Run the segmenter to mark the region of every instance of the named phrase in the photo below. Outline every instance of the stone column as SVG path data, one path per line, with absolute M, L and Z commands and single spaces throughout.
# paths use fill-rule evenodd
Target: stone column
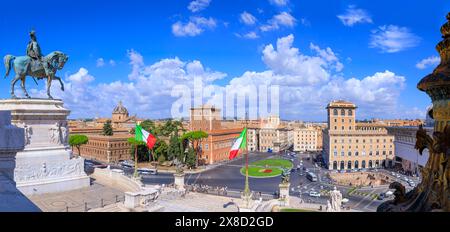
M 14 171 L 16 164 L 16 153 L 24 149 L 25 142 L 24 129 L 16 127 L 11 124 L 11 111 L 0 111 L 0 173 L 12 180 L 14 179 Z
M 0 111 L 0 212 L 38 212 L 41 210 L 28 199 L 16 188 L 16 184 L 14 180 L 14 171 L 16 164 L 16 154 L 24 149 L 25 142 L 24 129 L 11 125 L 11 111 Z
M 283 183 L 279 185 L 279 189 L 280 195 L 279 199 L 280 203 L 280 206 L 289 206 L 289 197 L 290 183 Z
M 178 190 L 184 191 L 185 190 L 184 186 L 184 182 L 185 174 L 183 173 L 177 173 L 175 174 L 174 175 L 174 180 L 175 188 Z

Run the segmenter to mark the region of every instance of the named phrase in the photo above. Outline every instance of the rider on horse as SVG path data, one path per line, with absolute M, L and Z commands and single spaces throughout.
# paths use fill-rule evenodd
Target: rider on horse
M 45 62 L 44 58 L 42 55 L 40 47 L 37 41 L 36 35 L 34 30 L 30 32 L 30 39 L 31 39 L 28 44 L 26 54 L 36 62 L 37 61 L 38 63 L 43 65 L 46 70 L 47 68 L 47 62 Z M 33 66 L 32 69 L 36 69 L 39 68 L 39 65 L 35 65 L 37 66 Z

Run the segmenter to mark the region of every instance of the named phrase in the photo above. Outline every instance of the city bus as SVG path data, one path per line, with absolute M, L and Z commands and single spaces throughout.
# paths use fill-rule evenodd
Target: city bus
M 318 181 L 317 177 L 314 173 L 310 172 L 307 172 L 306 174 L 306 178 L 312 182 L 316 182 Z

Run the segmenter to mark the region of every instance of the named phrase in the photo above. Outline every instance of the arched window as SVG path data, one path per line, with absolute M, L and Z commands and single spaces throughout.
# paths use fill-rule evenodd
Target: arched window
M 378 168 L 380 164 L 381 163 L 377 160 L 375 163 L 375 167 Z
M 345 168 L 345 162 L 343 161 L 341 161 L 340 166 L 340 170 L 344 170 Z
M 363 160 L 362 163 L 362 168 L 365 169 L 366 167 L 366 161 Z
M 345 116 L 345 110 L 343 108 L 341 111 L 341 116 Z
M 372 168 L 373 166 L 373 161 L 371 159 L 369 162 L 369 168 Z
M 338 111 L 339 110 L 335 109 L 334 108 L 333 113 L 336 117 L 338 115 Z
M 358 156 L 359 154 L 359 152 L 357 150 L 355 153 L 355 156 Z
M 352 162 L 350 161 L 348 161 L 347 169 L 352 169 Z
M 353 111 L 351 109 L 348 111 L 348 115 L 351 116 L 353 115 Z
M 337 170 L 337 161 L 334 161 L 333 164 L 333 170 Z
M 352 156 L 352 152 L 350 150 L 348 153 L 348 156 Z
M 355 161 L 354 169 L 355 167 L 355 169 L 359 169 L 359 162 L 357 161 Z

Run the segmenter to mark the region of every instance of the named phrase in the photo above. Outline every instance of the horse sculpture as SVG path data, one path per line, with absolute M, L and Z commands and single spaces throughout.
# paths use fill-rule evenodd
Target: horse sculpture
M 5 79 L 9 74 L 12 67 L 13 67 L 16 74 L 14 78 L 11 82 L 11 98 L 16 99 L 17 97 L 14 92 L 14 88 L 17 81 L 21 80 L 21 87 L 24 93 L 27 98 L 31 98 L 26 90 L 25 85 L 25 80 L 28 75 L 39 80 L 46 78 L 47 80 L 47 94 L 49 99 L 53 99 L 50 93 L 51 84 L 53 80 L 59 81 L 61 85 L 61 90 L 64 91 L 64 85 L 60 77 L 55 76 L 57 71 L 63 69 L 63 68 L 69 57 L 63 53 L 58 51 L 56 51 L 51 53 L 43 58 L 43 62 L 41 63 L 28 56 L 21 56 L 17 57 L 10 55 L 6 55 L 4 58 L 4 62 L 6 70 Z

